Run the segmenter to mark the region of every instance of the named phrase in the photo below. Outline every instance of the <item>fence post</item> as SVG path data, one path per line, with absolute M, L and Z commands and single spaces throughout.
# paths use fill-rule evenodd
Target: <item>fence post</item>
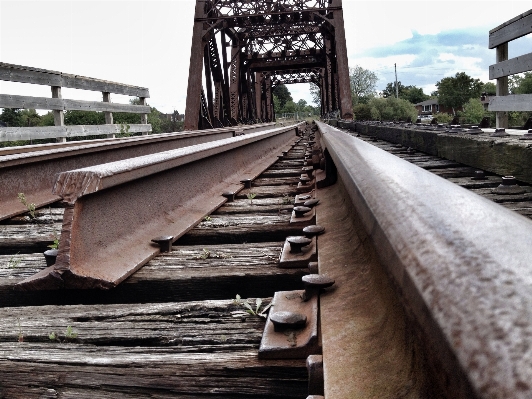
M 57 126 L 64 126 L 64 111 L 62 110 L 53 110 L 54 120 L 54 125 Z M 52 96 L 52 98 L 57 98 L 61 99 L 62 97 L 61 91 L 61 87 L 59 86 L 51 86 Z M 57 143 L 58 142 L 66 142 L 66 137 L 60 137 L 56 138 Z
M 149 115 L 145 114 L 141 114 L 141 124 L 146 124 L 148 123 L 147 116 Z M 146 105 L 146 98 L 144 97 L 139 97 L 140 103 L 140 105 Z M 145 132 L 141 134 L 143 135 L 147 135 L 150 133 L 146 132 Z
M 105 124 L 113 124 L 113 117 L 112 112 L 106 112 L 108 111 L 104 112 L 105 118 Z M 111 99 L 110 92 L 102 92 L 103 98 L 103 102 L 111 103 Z M 109 138 L 114 138 L 116 137 L 114 133 L 106 135 Z
M 497 79 L 496 88 L 496 96 L 507 96 L 509 91 L 508 90 L 508 77 L 506 76 Z M 508 41 L 496 47 L 496 61 L 497 63 L 508 60 Z M 504 111 L 497 111 L 496 114 L 496 128 L 508 128 L 508 112 Z

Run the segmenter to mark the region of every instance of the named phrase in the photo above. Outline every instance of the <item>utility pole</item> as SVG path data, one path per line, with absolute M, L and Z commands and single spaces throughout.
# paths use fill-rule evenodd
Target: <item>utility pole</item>
M 398 98 L 398 87 L 397 74 L 396 63 L 394 63 L 395 73 L 395 82 L 396 94 L 396 98 Z

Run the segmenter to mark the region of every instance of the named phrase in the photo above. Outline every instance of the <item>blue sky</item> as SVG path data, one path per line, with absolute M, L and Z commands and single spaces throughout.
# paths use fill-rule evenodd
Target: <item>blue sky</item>
M 435 83 L 443 78 L 463 71 L 472 76 L 485 82 L 489 81 L 489 65 L 495 64 L 495 50 L 488 49 L 489 30 L 532 8 L 532 2 L 527 1 L 357 1 L 344 0 L 347 42 L 350 66 L 357 64 L 376 73 L 379 78 L 377 90 L 382 90 L 387 84 L 395 79 L 394 64 L 397 64 L 398 80 L 405 85 L 415 85 L 422 88 L 428 94 L 436 89 Z M 532 36 L 528 35 L 509 44 L 509 57 L 521 55 L 532 51 Z
M 136 1 L 126 0 L 89 1 L 77 0 L 18 0 L 14 1 L 0 0 L 0 61 L 76 74 L 150 88 L 151 97 L 147 102 L 164 112 L 184 112 L 195 0 Z M 360 65 L 377 73 L 379 91 L 394 80 L 394 63 L 397 64 L 398 79 L 404 84 L 422 87 L 427 94 L 434 90 L 436 81 L 461 71 L 488 82 L 488 69 L 495 59 L 495 50 L 488 50 L 488 33 L 490 29 L 532 8 L 532 1 L 478 1 L 432 0 L 418 1 L 344 0 L 343 4 L 348 53 L 350 66 Z M 49 87 L 0 81 L 0 93 L 50 97 Z M 510 44 L 510 58 L 532 51 L 532 38 L 528 36 Z M 63 98 L 98 100 L 102 94 L 63 88 Z M 307 83 L 288 87 L 296 101 L 301 98 L 311 101 Z M 112 102 L 127 103 L 128 97 L 113 95 Z

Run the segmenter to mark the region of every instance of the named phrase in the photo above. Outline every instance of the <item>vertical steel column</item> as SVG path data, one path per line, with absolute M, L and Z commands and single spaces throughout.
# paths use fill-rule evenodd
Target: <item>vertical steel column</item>
M 259 121 L 263 121 L 262 106 L 262 74 L 259 72 L 255 72 L 255 94 L 256 102 L 255 100 L 256 117 Z
M 326 56 L 325 80 L 326 96 L 326 109 L 327 113 L 334 111 L 332 97 L 332 86 L 333 82 L 332 75 L 333 71 L 332 70 L 332 64 L 331 59 L 333 56 L 332 43 L 330 38 L 324 38 L 324 44 Z
M 184 130 L 194 130 L 198 129 L 200 114 L 202 85 L 203 57 L 203 49 L 206 43 L 203 38 L 204 33 L 203 24 L 200 19 L 205 17 L 204 7 L 205 3 L 201 1 L 196 1 L 195 18 L 191 49 L 186 105 Z
M 266 76 L 265 81 L 265 93 L 266 107 L 267 121 L 270 122 L 273 120 L 273 116 L 274 112 L 273 107 L 273 94 L 271 78 L 271 74 L 269 72 Z
M 240 116 L 239 113 L 239 104 L 240 74 L 240 55 L 241 49 L 238 43 L 233 42 L 233 45 L 231 51 L 230 74 L 230 96 L 231 118 L 238 122 Z
M 345 31 L 342 4 L 342 0 L 331 0 L 331 6 L 340 8 L 333 11 L 333 24 L 335 28 L 335 48 L 338 79 L 338 85 L 340 105 L 340 116 L 342 119 L 353 120 L 352 98 L 352 93 L 350 85 L 348 60 L 346 44 Z

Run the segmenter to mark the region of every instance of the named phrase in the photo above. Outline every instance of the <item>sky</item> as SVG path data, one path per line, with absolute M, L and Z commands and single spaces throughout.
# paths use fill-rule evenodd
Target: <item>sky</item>
M 120 0 L 94 1 L 71 0 L 53 1 L 42 0 L 28 1 L 23 0 L 9 1 L 0 0 L 0 62 L 35 67 L 145 87 L 150 89 L 149 104 L 165 114 L 176 110 L 183 114 L 185 109 L 195 1 L 190 0 L 142 1 Z M 436 89 L 435 82 L 462 71 L 487 83 L 489 66 L 495 63 L 495 50 L 488 50 L 488 36 L 489 30 L 532 8 L 532 1 L 437 1 L 431 0 L 417 1 L 343 0 L 347 47 L 350 68 L 358 65 L 375 72 L 379 79 L 377 86 L 379 92 L 395 79 L 394 68 L 396 63 L 398 79 L 404 84 L 422 87 L 427 95 Z M 50 87 L 0 81 L 0 93 L 47 97 L 51 96 Z M 509 43 L 509 58 L 529 53 L 532 48 L 532 34 Z M 69 89 L 62 89 L 63 98 L 101 101 L 101 93 Z M 294 100 L 304 99 L 311 104 L 308 84 L 288 85 Z M 129 97 L 112 94 L 112 102 L 128 103 Z

